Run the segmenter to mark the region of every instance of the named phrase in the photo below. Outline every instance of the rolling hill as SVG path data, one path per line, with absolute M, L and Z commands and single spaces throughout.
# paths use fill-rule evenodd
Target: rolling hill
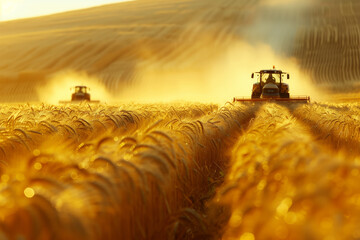
M 293 1 L 224 0 L 226 1 L 192 0 L 137 0 L 41 17 L 4 22 L 0 22 L 0 59 L 1 101 L 39 101 L 38 87 L 48 83 L 56 73 L 67 71 L 78 72 L 94 77 L 100 82 L 114 95 L 123 95 L 130 88 L 136 89 L 139 83 L 147 87 L 154 85 L 159 86 L 159 91 L 167 92 L 171 86 L 180 87 L 182 92 L 193 92 L 200 95 L 207 92 L 197 93 L 198 89 L 209 84 L 209 81 L 225 82 L 229 87 L 221 90 L 229 92 L 234 81 L 249 81 L 245 77 L 260 67 L 266 68 L 290 58 L 295 58 L 301 70 L 310 75 L 314 83 L 335 83 L 356 82 L 359 77 L 357 44 L 359 36 L 356 8 L 360 5 L 351 0 L 333 1 L 306 1 L 300 4 Z M 229 71 L 226 66 L 231 64 L 237 72 Z M 184 86 L 194 84 L 198 86 L 192 90 Z M 140 94 L 133 90 L 126 98 Z M 243 57 L 246 65 L 237 59 Z M 285 60 L 277 61 L 278 56 Z M 151 95 L 157 89 L 151 89 Z M 220 69 L 216 74 L 213 69 Z M 208 79 L 215 75 L 213 81 Z M 223 75 L 238 75 L 229 77 Z M 246 92 L 251 90 L 246 86 Z M 159 75 L 160 80 L 155 82 Z M 283 63 L 281 67 L 287 68 Z

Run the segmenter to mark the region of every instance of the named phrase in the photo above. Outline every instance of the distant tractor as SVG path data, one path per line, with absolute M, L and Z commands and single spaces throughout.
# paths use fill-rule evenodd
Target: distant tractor
M 259 72 L 252 73 L 251 78 L 257 77 L 257 82 L 253 84 L 251 98 L 234 98 L 234 101 L 246 102 L 269 101 L 297 102 L 301 102 L 306 103 L 310 102 L 310 96 L 300 96 L 290 97 L 289 90 L 289 85 L 283 82 L 285 78 L 290 80 L 290 75 L 287 73 L 280 70 L 276 70 L 275 67 L 271 70 L 262 70 Z
M 71 101 L 90 101 L 90 94 L 88 92 L 90 89 L 88 87 L 84 86 L 75 86 L 75 90 L 71 97 Z
M 80 86 L 75 86 L 74 91 L 71 96 L 71 101 L 61 101 L 58 103 L 75 103 L 85 101 L 92 103 L 98 103 L 101 101 L 97 100 L 91 100 L 90 94 L 89 92 L 90 90 L 91 89 L 86 86 L 84 86 L 78 85 Z

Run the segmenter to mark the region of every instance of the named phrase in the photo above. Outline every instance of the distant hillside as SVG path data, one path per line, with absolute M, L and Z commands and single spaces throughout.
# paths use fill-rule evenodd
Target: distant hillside
M 359 79 L 358 44 L 360 34 L 357 19 L 359 5 L 355 0 L 325 1 L 320 4 L 314 3 L 295 4 L 284 1 L 274 5 L 271 0 L 222 0 L 137 0 L 48 16 L 0 23 L 0 80 L 3 86 L 0 90 L 0 101 L 30 101 L 37 100 L 36 87 L 46 83 L 52 74 L 64 70 L 70 70 L 82 72 L 98 77 L 112 93 L 121 92 L 124 87 L 143 78 L 143 68 L 180 70 L 187 69 L 206 71 L 210 61 L 214 61 L 237 41 L 242 41 L 254 46 L 258 44 L 268 44 L 276 54 L 289 57 L 293 56 L 297 58 L 301 67 L 313 76 L 314 81 L 325 82 L 345 82 Z M 250 70 L 244 67 L 243 71 L 248 75 Z
M 195 55 L 202 55 L 197 50 L 206 50 L 202 47 L 207 44 L 202 37 L 206 36 L 213 46 L 224 43 L 234 28 L 245 21 L 247 9 L 257 1 L 235 1 L 198 0 L 175 0 L 171 1 L 159 0 L 143 0 L 116 4 L 36 18 L 0 23 L 0 75 L 4 82 L 14 77 L 22 83 L 13 87 L 14 94 L 19 92 L 23 85 L 30 81 L 37 82 L 51 73 L 66 69 L 85 71 L 90 74 L 95 74 L 102 79 L 108 88 L 114 91 L 118 89 L 120 83 L 133 81 L 136 77 L 136 67 L 145 64 L 150 64 L 155 61 L 169 64 L 180 63 L 186 58 L 187 65 L 190 57 L 193 62 L 202 61 Z M 22 94 L 26 100 L 27 94 Z
M 360 2 L 356 0 L 323 0 L 312 9 L 308 11 L 306 16 L 309 20 L 310 24 L 298 30 L 296 41 L 294 43 L 293 54 L 298 59 L 301 64 L 301 68 L 304 69 L 312 75 L 313 81 L 326 85 L 335 90 L 339 88 L 345 90 L 349 90 L 353 89 L 354 85 L 358 88 L 360 81 Z

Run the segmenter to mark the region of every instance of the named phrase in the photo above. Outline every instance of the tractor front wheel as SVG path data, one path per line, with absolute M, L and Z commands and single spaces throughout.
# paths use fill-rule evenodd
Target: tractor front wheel
M 260 98 L 261 95 L 259 94 L 253 93 L 251 97 L 253 99 Z
M 289 93 L 280 93 L 280 97 L 283 98 L 289 98 L 289 96 L 290 98 Z

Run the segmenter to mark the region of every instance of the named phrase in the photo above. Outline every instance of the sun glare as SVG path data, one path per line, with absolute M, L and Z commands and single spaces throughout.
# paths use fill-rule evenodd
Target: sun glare
M 7 20 L 14 19 L 19 17 L 19 5 L 21 2 L 21 0 L 1 0 L 0 3 L 0 20 Z
M 73 10 L 86 8 L 108 4 L 113 3 L 119 2 L 132 1 L 133 0 L 98 0 L 78 1 L 62 0 L 64 1 L 55 2 L 44 0 L 0 0 L 0 21 L 4 21 L 17 19 L 24 18 L 35 17 L 45 15 L 69 11 Z

